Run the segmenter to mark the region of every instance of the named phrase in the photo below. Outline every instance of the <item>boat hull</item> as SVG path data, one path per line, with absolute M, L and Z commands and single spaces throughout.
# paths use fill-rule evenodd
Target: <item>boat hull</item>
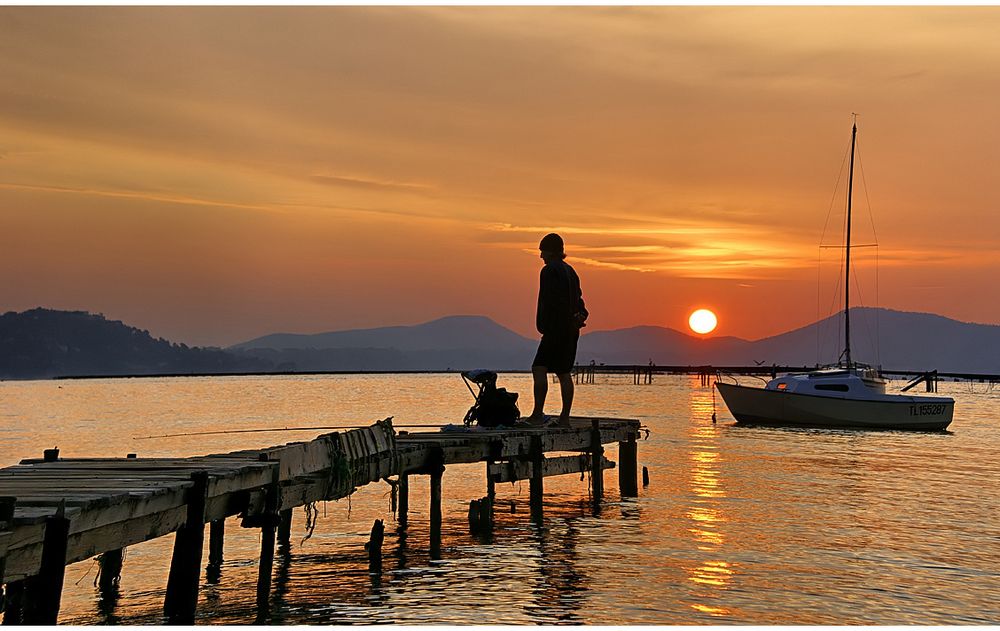
M 854 399 L 787 392 L 716 382 L 716 386 L 737 423 L 794 425 L 816 427 L 882 429 L 899 430 L 936 431 L 945 429 L 952 421 L 955 403 L 951 398 L 886 395 L 870 399 Z

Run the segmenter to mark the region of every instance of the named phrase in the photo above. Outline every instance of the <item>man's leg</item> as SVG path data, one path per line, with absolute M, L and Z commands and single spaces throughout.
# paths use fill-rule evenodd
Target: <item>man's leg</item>
M 562 410 L 559 417 L 559 425 L 568 425 L 574 394 L 574 384 L 571 373 L 562 373 L 557 375 L 560 385 L 562 404 Z
M 532 366 L 534 402 L 532 413 L 528 419 L 529 422 L 540 422 L 543 418 L 543 410 L 548 388 L 547 377 L 547 368 L 544 366 Z

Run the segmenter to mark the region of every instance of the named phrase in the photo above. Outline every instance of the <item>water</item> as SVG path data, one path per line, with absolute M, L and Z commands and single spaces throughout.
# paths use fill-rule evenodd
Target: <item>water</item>
M 539 528 L 528 518 L 528 484 L 498 485 L 497 526 L 491 543 L 468 534 L 468 501 L 485 495 L 484 465 L 452 465 L 444 475 L 442 559 L 429 558 L 427 478 L 413 478 L 409 526 L 401 537 L 390 510 L 387 483 L 369 484 L 347 499 L 321 504 L 313 535 L 305 541 L 305 513 L 295 511 L 291 551 L 276 558 L 271 621 L 289 624 L 405 623 L 410 624 L 979 624 L 1000 622 L 1000 497 L 1000 391 L 987 392 L 984 385 L 942 383 L 940 391 L 958 400 L 951 432 L 936 434 L 735 427 L 720 398 L 716 404 L 719 423 L 712 425 L 712 388 L 700 386 L 697 377 L 659 377 L 653 385 L 634 386 L 629 376 L 577 387 L 576 412 L 641 419 L 652 434 L 639 444 L 639 463 L 649 468 L 651 483 L 636 500 L 618 498 L 615 470 L 606 473 L 606 502 L 596 515 L 588 502 L 587 482 L 574 475 L 546 479 L 545 521 Z M 458 422 L 472 400 L 458 375 L 348 376 L 137 379 L 0 383 L 0 465 L 6 466 L 58 445 L 64 457 L 199 455 L 308 439 L 318 432 L 264 433 L 144 440 L 135 437 L 192 431 L 319 425 L 359 425 L 392 415 L 397 424 Z M 159 623 L 173 538 L 166 537 L 128 548 L 116 608 L 101 602 L 93 582 L 98 568 L 89 560 L 68 567 L 60 623 Z M 198 623 L 254 623 L 259 532 L 227 520 L 225 560 L 219 584 L 201 586 Z M 383 576 L 369 576 L 364 545 L 374 518 L 387 519 Z M 530 400 L 529 375 L 502 375 L 501 383 Z

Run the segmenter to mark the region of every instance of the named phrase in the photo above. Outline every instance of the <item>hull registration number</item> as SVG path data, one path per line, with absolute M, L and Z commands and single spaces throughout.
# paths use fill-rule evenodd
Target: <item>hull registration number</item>
M 941 404 L 927 404 L 923 405 L 910 405 L 910 416 L 931 416 L 944 414 L 946 405 Z

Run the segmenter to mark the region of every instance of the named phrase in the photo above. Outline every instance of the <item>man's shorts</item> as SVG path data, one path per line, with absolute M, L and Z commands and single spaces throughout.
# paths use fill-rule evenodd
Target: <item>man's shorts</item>
M 556 334 L 543 334 L 532 367 L 539 366 L 544 366 L 549 373 L 564 374 L 571 372 L 575 362 L 579 332 Z

